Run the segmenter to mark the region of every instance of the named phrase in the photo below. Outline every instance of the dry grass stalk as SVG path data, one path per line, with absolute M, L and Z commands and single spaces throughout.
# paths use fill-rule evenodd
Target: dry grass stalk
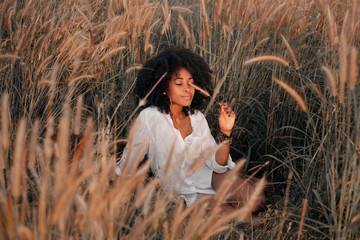
M 167 74 L 167 72 L 165 72 L 156 83 L 150 90 L 143 99 L 140 100 L 139 103 L 138 107 L 143 106 L 145 105 L 146 101 L 146 100 L 152 92 L 156 87 L 162 80 Z
M 238 221 L 244 221 L 250 217 L 251 217 L 251 213 L 257 208 L 261 194 L 263 194 L 264 189 L 266 184 L 265 175 L 264 177 L 260 179 L 260 180 L 257 184 L 255 189 L 248 201 L 246 202 L 244 206 L 239 209 L 239 214 L 237 218 Z
M 170 229 L 170 239 L 174 240 L 180 238 L 178 237 L 181 225 L 184 221 L 187 216 L 200 206 L 208 203 L 205 203 L 209 200 L 209 196 L 205 196 L 205 197 L 199 199 L 193 204 L 191 206 L 184 209 L 184 201 L 179 201 L 172 219 L 173 219 Z
M 46 107 L 45 112 L 49 112 L 53 105 L 53 101 L 55 96 L 56 84 L 57 75 L 59 70 L 59 65 L 57 64 L 55 64 L 50 74 L 49 85 L 48 101 Z M 40 85 L 40 82 L 39 83 Z
M 54 119 L 51 115 L 47 120 L 46 125 L 46 129 L 44 143 L 43 145 L 44 149 L 45 157 L 46 159 L 50 159 L 52 155 L 54 150 L 52 138 L 54 133 Z
M 232 99 L 229 105 L 230 108 L 234 108 L 233 107 L 236 101 L 236 98 L 232 98 Z
M 50 56 L 48 57 L 44 60 L 42 62 L 37 69 L 35 73 L 35 75 L 39 75 L 43 70 L 49 63 L 49 62 L 53 57 L 54 56 Z
M 209 17 L 208 16 L 206 9 L 205 1 L 203 0 L 201 0 L 201 7 L 202 13 L 205 19 L 206 28 L 207 32 L 207 35 L 210 35 Z
M 185 12 L 190 14 L 194 13 L 193 12 L 191 9 L 183 7 L 177 6 L 172 6 L 171 9 L 172 10 L 180 12 Z
M 19 235 L 21 239 L 26 240 L 32 240 L 34 239 L 34 235 L 30 228 L 26 226 L 22 225 L 20 225 L 20 227 L 19 225 L 17 229 L 18 235 Z
M 290 10 L 295 8 L 289 8 L 287 9 L 283 12 L 281 17 L 277 18 L 280 19 L 276 21 L 278 21 L 278 25 L 276 30 L 277 32 L 281 32 L 281 28 L 288 22 L 288 16 L 290 16 L 293 14 L 288 12 L 290 11 Z
M 316 94 L 320 100 L 323 98 L 323 94 L 322 93 L 321 88 L 318 84 L 312 83 L 310 83 L 309 86 L 310 90 L 311 88 L 313 92 L 316 93 Z
M 347 78 L 347 65 L 348 67 L 347 60 L 347 45 L 345 36 L 344 34 L 340 36 L 340 40 L 339 57 L 340 72 L 339 75 L 340 75 L 339 88 L 338 98 L 340 103 L 341 103 L 344 101 L 345 91 L 345 85 Z
M 227 66 L 225 72 L 223 76 L 219 82 L 216 81 L 217 83 L 215 88 L 214 89 L 212 97 L 210 100 L 210 102 L 207 107 L 204 113 L 205 117 L 210 110 L 210 108 L 213 104 L 215 100 L 215 99 L 219 93 L 222 86 L 226 80 L 227 77 L 234 63 L 236 58 L 235 57 L 238 52 L 239 52 L 240 48 L 240 44 L 236 45 L 238 46 L 234 46 L 234 49 L 236 49 L 232 57 L 230 62 Z
M 350 59 L 349 74 L 348 83 L 349 89 L 353 90 L 355 87 L 358 75 L 358 51 L 356 47 L 352 47 L 350 53 Z
M 92 118 L 88 118 L 87 121 L 84 135 L 83 140 L 84 138 L 84 155 L 82 159 L 83 163 L 82 163 L 85 169 L 85 171 L 92 169 L 93 160 L 94 150 L 93 141 L 94 135 L 93 131 L 94 127 L 94 124 Z
M 109 209 L 109 213 L 110 219 L 114 219 L 120 216 L 125 220 L 131 217 L 133 213 L 130 208 L 127 212 L 124 210 L 130 207 L 132 205 L 129 205 L 132 194 L 137 185 L 142 184 L 146 178 L 147 172 L 149 168 L 149 163 L 147 162 L 144 167 L 140 168 L 141 173 L 129 178 L 117 181 L 115 186 L 106 193 L 104 197 L 100 197 L 98 205 L 92 198 L 90 201 L 88 213 L 92 216 L 96 216 L 95 214 L 100 205 L 101 208 Z
M 130 93 L 133 88 L 135 84 L 135 81 L 133 81 L 132 85 L 130 87 L 126 93 L 125 93 L 123 97 L 119 102 L 116 107 L 113 114 L 110 119 L 110 123 L 113 120 L 118 110 Z M 126 72 L 130 71 L 134 69 L 141 69 L 140 65 L 136 66 L 129 68 Z M 143 104 L 147 103 L 145 102 L 141 103 Z
M 77 209 L 77 216 L 83 216 L 87 214 L 88 208 L 86 200 L 83 196 L 78 193 L 75 193 L 74 200 L 75 205 Z M 78 219 L 81 221 L 83 221 L 83 224 L 78 224 L 80 227 L 81 229 L 84 223 L 84 219 Z
M 14 154 L 13 163 L 11 171 L 11 183 L 12 193 L 14 197 L 19 197 L 22 192 L 22 188 L 21 184 L 22 182 L 22 178 L 24 175 L 25 165 L 23 161 L 24 161 L 24 156 L 23 156 L 25 149 L 24 150 L 26 135 L 26 121 L 23 117 L 19 123 L 15 143 L 15 147 Z
M 331 70 L 324 66 L 322 66 L 322 70 L 323 70 L 326 76 L 329 88 L 330 88 L 330 92 L 332 96 L 336 97 L 338 92 L 337 90 L 337 86 L 336 81 L 333 74 L 332 74 Z
M 162 9 L 164 17 L 164 25 L 162 29 L 161 34 L 163 35 L 168 28 L 170 27 L 171 13 L 169 11 L 168 2 L 169 1 L 165 0 L 165 3 L 163 7 L 162 5 Z
M 348 28 L 347 24 L 348 18 L 348 13 L 347 11 L 343 20 L 342 29 L 341 27 L 340 37 L 343 36 L 345 36 L 346 39 L 346 36 L 347 32 L 346 32 Z
M 185 42 L 186 40 L 185 46 L 188 47 L 189 47 L 189 39 L 191 38 L 191 34 L 189 29 L 185 22 L 185 21 L 181 15 L 179 15 L 177 19 L 177 20 L 183 29 L 185 33 L 185 39 L 186 37 Z
M 159 19 L 153 23 L 149 28 L 147 31 L 147 34 L 145 39 L 144 50 L 146 52 L 147 52 L 149 48 L 150 50 L 150 55 L 152 55 L 154 51 L 154 49 L 153 45 L 149 43 L 150 41 L 150 37 L 153 33 L 151 31 L 154 26 L 159 22 L 161 21 Z
M 157 230 L 159 227 L 161 219 L 162 219 L 167 216 L 166 208 L 172 201 L 172 196 L 169 196 L 165 191 L 165 194 L 162 190 L 158 189 L 157 188 L 157 192 L 155 201 L 154 205 L 154 209 L 162 209 L 160 210 L 164 212 L 163 213 L 159 219 L 152 224 L 152 227 L 153 231 L 157 231 Z
M 123 39 L 126 35 L 128 33 L 124 32 L 118 32 L 118 28 L 117 31 L 114 31 L 113 35 L 109 35 L 98 45 L 97 46 L 94 52 L 91 57 L 92 58 L 100 51 L 102 51 L 106 49 L 111 49 L 117 47 L 119 39 Z
M 54 195 L 54 199 L 58 199 L 62 190 L 67 187 L 66 184 L 67 183 L 66 179 L 68 155 L 70 131 L 70 111 L 68 102 L 65 102 L 63 110 L 62 116 L 59 123 L 59 128 L 57 140 L 57 150 L 56 154 L 57 156 L 57 160 L 55 163 L 55 176 Z
M 285 2 L 281 4 L 275 8 L 274 7 L 276 6 L 272 6 L 268 8 L 269 10 L 268 9 L 269 13 L 271 11 L 265 19 L 264 23 L 267 24 L 268 24 L 269 20 L 282 8 L 288 4 L 289 3 Z M 266 3 L 263 4 L 266 5 Z M 286 14 L 283 15 L 286 16 Z M 280 23 L 282 22 L 281 20 Z
M 215 236 L 215 235 L 220 233 L 223 232 L 227 231 L 230 227 L 230 225 L 221 226 L 221 225 L 215 228 L 209 228 L 209 231 L 205 232 L 206 236 L 201 239 L 211 239 L 211 237 Z M 228 223 L 230 220 L 225 219 L 228 220 L 223 222 Z M 204 235 L 200 235 L 201 238 Z M 234 218 L 230 218 L 228 219 L 232 219 Z
M 225 224 L 235 219 L 238 220 L 239 216 L 242 218 L 242 216 L 245 216 L 244 211 L 245 208 L 240 208 L 242 209 L 237 209 L 230 213 L 225 215 L 222 215 L 220 218 L 217 213 L 217 215 L 212 214 L 208 217 L 211 218 L 211 216 L 214 220 L 212 224 L 211 221 L 208 225 L 204 225 L 204 229 L 205 227 L 207 228 L 203 230 L 204 238 L 202 239 L 208 239 L 210 238 L 221 231 L 223 231 L 227 230 L 230 226 L 228 225 L 222 226 Z M 246 211 L 246 216 L 248 216 L 248 211 Z
M 279 229 L 277 237 L 277 240 L 279 240 L 281 238 L 282 232 L 284 225 L 285 222 L 287 217 L 287 209 L 289 200 L 290 188 L 292 178 L 293 174 L 292 171 L 290 171 L 287 180 L 287 184 L 285 194 L 284 207 L 281 219 L 280 220 Z
M 79 76 L 70 80 L 68 83 L 69 88 L 70 87 L 72 86 L 77 82 L 82 79 L 89 79 L 96 78 L 95 76 L 91 75 L 81 75 L 83 76 Z
M 88 25 L 89 29 L 92 29 L 93 27 L 93 25 L 83 12 L 78 6 L 75 6 L 75 8 L 80 14 L 86 22 Z
M 359 221 L 360 221 L 360 214 L 358 214 L 351 219 L 351 223 L 353 224 Z
M 38 213 L 38 224 L 39 240 L 44 240 L 48 238 L 46 236 L 47 232 L 47 214 L 48 184 L 49 180 L 48 178 L 49 172 L 47 167 L 48 167 L 44 158 L 44 153 L 43 155 L 39 146 L 37 149 L 39 153 L 40 152 L 42 153 L 38 154 L 39 156 L 39 163 L 41 171 L 40 192 L 39 196 Z
M 164 214 L 165 208 L 166 207 L 161 207 L 163 208 L 159 208 L 155 209 L 140 222 L 139 222 L 135 225 L 133 230 L 129 236 L 129 239 L 145 239 L 143 238 L 147 235 L 145 230 L 146 230 L 147 227 L 153 223 L 156 223 L 158 219 L 160 219 L 163 214 Z
M 59 221 L 64 220 L 65 220 L 66 212 L 70 209 L 66 209 L 67 206 L 71 203 L 70 198 L 74 193 L 82 182 L 89 176 L 92 174 L 92 171 L 87 171 L 83 173 L 73 181 L 69 187 L 64 189 L 59 198 L 58 198 L 54 207 L 51 214 L 51 221 L 54 223 L 59 223 Z
M 222 183 L 219 189 L 220 189 L 215 196 L 216 203 L 214 208 L 213 209 L 213 214 L 215 214 L 218 210 L 221 204 L 223 204 L 226 200 L 227 195 L 229 194 L 229 190 L 236 179 L 238 173 L 244 168 L 246 161 L 246 159 L 243 159 L 239 161 L 236 166 Z M 240 188 L 243 186 L 237 186 Z
M 120 47 L 119 47 L 108 52 L 103 56 L 101 57 L 99 61 L 101 62 L 105 61 L 108 57 L 117 53 L 120 51 L 122 51 L 126 49 L 126 47 L 122 46 Z
M 334 29 L 335 25 L 332 13 L 331 12 L 329 6 L 327 8 L 327 16 L 329 23 L 329 28 L 330 44 L 332 48 L 335 44 L 335 34 Z
M 186 173 L 186 176 L 188 176 L 194 173 L 204 164 L 205 164 L 206 160 L 212 155 L 220 148 L 225 144 L 227 144 L 224 142 L 215 147 L 206 150 L 205 152 L 206 154 L 202 156 L 201 154 L 199 158 L 193 160 L 193 162 L 189 168 Z
M 303 205 L 301 219 L 298 232 L 298 238 L 296 239 L 300 240 L 302 233 L 302 231 L 305 219 L 306 211 L 307 211 L 308 201 L 307 199 L 304 199 L 304 203 Z
M 304 100 L 296 90 L 291 87 L 291 86 L 284 82 L 276 78 L 273 78 L 273 82 L 274 81 L 287 92 L 288 92 L 291 97 L 295 100 L 302 111 L 307 112 L 308 109 L 307 108 L 306 102 Z
M 20 59 L 20 57 L 16 55 L 8 54 L 0 54 L 0 60 L 4 59 L 8 59 L 15 60 Z
M 296 69 L 298 70 L 299 69 L 299 65 L 294 53 L 290 45 L 283 35 L 281 34 L 282 39 L 286 46 L 293 61 Z
M 136 174 L 138 167 L 141 161 L 143 161 L 143 157 L 146 153 L 147 149 L 146 143 L 143 143 L 144 145 L 139 151 L 134 159 L 133 159 L 131 167 L 129 171 L 126 171 L 127 170 L 129 169 L 124 169 L 126 173 L 130 175 Z M 151 159 L 147 160 L 150 162 L 153 160 Z M 129 151 L 129 154 L 131 154 L 131 151 Z
M 2 146 L 6 151 L 9 147 L 10 143 L 9 138 L 10 140 L 9 130 L 10 124 L 10 120 L 9 101 L 9 95 L 6 93 L 4 93 L 1 99 L 1 110 L 2 108 L 1 115 L 1 140 Z
M 81 130 L 81 121 L 82 115 L 83 99 L 83 95 L 80 95 L 77 99 L 76 108 L 76 112 L 74 122 L 74 128 L 73 130 L 75 135 L 79 135 Z
M 0 74 L 1 74 L 11 65 L 9 64 L 6 65 L 0 68 Z
M 210 94 L 205 90 L 199 87 L 193 83 L 189 83 L 191 82 L 188 83 L 202 94 L 207 97 L 210 97 Z
M 75 148 L 74 151 L 70 164 L 69 169 L 69 175 L 74 177 L 79 170 L 80 167 L 81 169 L 80 162 L 80 161 L 84 154 L 85 156 L 85 151 L 84 151 L 86 143 L 91 142 L 91 138 L 92 132 L 87 129 L 84 134 L 79 143 Z M 92 159 L 87 159 L 84 161 L 88 161 Z
M 5 180 L 4 169 L 6 169 L 6 162 L 5 158 L 6 160 L 5 154 L 1 145 L 0 143 L 0 186 L 5 184 Z M 1 130 L 0 133 L 1 135 Z M 1 235 L 1 231 L 0 233 Z
M 352 12 L 351 17 L 350 28 L 353 34 L 355 34 L 355 30 L 356 18 L 356 11 L 358 8 L 357 9 L 357 4 L 358 0 L 353 0 L 352 7 Z
M 135 65 L 131 67 L 126 70 L 126 73 L 128 73 L 134 70 L 139 70 L 143 68 L 143 65 L 139 64 L 133 64 Z
M 175 149 L 177 140 L 175 138 L 174 140 L 171 147 L 169 154 L 167 158 L 166 164 L 164 170 L 165 177 L 167 175 L 168 171 L 169 168 L 172 162 L 171 160 L 173 155 L 173 153 Z
M 39 120 L 36 120 L 33 126 L 32 132 L 31 135 L 30 142 L 28 150 L 28 168 L 31 170 L 35 168 L 36 160 L 36 154 L 35 150 L 36 150 L 37 143 L 39 136 L 39 127 L 40 123 Z
M 256 44 L 253 50 L 255 52 L 256 49 L 264 43 L 268 41 L 270 38 L 271 37 L 267 37 L 263 39 Z
M 157 178 L 153 180 L 140 192 L 139 193 L 136 198 L 135 205 L 136 207 L 140 207 L 142 203 L 143 205 L 143 212 L 145 215 L 149 214 L 150 210 L 151 203 L 154 191 L 155 191 L 157 186 L 159 185 L 162 180 L 158 178 Z
M 162 223 L 163 235 L 163 239 L 170 239 L 169 230 L 169 225 L 168 221 L 164 221 L 163 225 Z
M 206 210 L 208 209 L 208 206 L 206 202 L 205 204 L 197 205 L 197 206 L 193 211 L 189 217 L 186 223 L 185 229 L 182 231 L 184 232 L 183 236 L 180 236 L 184 239 L 197 239 L 200 237 L 203 239 L 207 239 L 207 237 L 203 235 L 207 233 L 207 232 L 211 232 L 210 235 L 216 229 L 208 227 L 209 223 L 213 222 L 212 221 L 212 217 L 208 215 L 205 215 L 207 217 L 204 217 L 204 214 L 206 214 Z
M 6 213 L 6 225 L 5 229 L 10 239 L 13 239 L 15 236 L 15 226 L 14 211 L 12 195 L 11 190 L 9 190 L 8 192 L 7 190 L 6 207 L 5 211 Z
M 265 56 L 261 56 L 255 57 L 244 62 L 244 65 L 248 65 L 253 63 L 265 61 L 274 61 L 279 63 L 283 65 L 288 67 L 289 65 L 288 61 L 285 60 L 285 59 L 275 56 L 267 55 Z

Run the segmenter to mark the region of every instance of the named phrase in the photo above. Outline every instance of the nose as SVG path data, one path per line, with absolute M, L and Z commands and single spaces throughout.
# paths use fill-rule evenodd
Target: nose
M 191 85 L 188 83 L 186 83 L 184 87 L 184 91 L 187 92 L 191 91 L 190 90 Z

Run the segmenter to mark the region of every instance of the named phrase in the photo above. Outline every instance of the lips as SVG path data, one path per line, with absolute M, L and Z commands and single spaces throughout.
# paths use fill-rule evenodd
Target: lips
M 183 98 L 187 100 L 191 100 L 192 98 L 192 96 L 190 95 L 188 96 L 183 96 Z

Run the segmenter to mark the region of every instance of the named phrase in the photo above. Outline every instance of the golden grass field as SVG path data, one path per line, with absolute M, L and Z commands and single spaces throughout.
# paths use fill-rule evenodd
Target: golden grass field
M 256 0 L 252 1 L 192 0 L 162 1 L 140 0 L 97 0 L 2 0 L 0 4 L 0 93 L 1 97 L 0 156 L 0 239 L 360 239 L 360 93 L 359 88 L 360 0 Z M 204 202 L 198 202 L 188 208 L 171 201 L 172 192 L 164 193 L 159 186 L 167 180 L 148 175 L 149 161 L 145 163 L 128 178 L 114 176 L 115 163 L 120 158 L 131 123 L 141 106 L 136 106 L 132 92 L 137 71 L 148 58 L 169 46 L 174 47 L 187 47 L 202 56 L 211 66 L 215 91 L 204 112 L 215 134 L 217 126 L 217 102 L 232 101 L 237 117 L 231 153 L 234 159 L 244 159 L 242 172 L 265 177 L 275 186 L 275 193 L 269 200 L 268 210 L 262 213 L 263 221 L 261 226 L 241 223 L 242 209 L 229 216 L 221 216 L 219 206 L 209 210 Z M 219 201 L 225 197 L 225 191 L 218 194 Z

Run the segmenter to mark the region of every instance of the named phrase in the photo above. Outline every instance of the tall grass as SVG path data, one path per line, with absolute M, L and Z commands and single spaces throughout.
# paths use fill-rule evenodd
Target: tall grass
M 246 236 L 263 239 L 278 238 L 359 239 L 360 183 L 360 138 L 358 52 L 360 45 L 359 1 L 355 0 L 233 1 L 193 0 L 165 1 L 50 1 L 38 0 L 26 1 L 8 0 L 0 3 L 0 90 L 1 94 L 0 181 L 0 235 L 5 238 L 42 239 L 54 238 L 139 239 L 184 239 L 223 238 L 236 239 Z M 221 216 L 218 209 L 208 211 L 205 199 L 186 209 L 181 202 L 171 202 L 172 192 L 162 192 L 160 185 L 166 180 L 148 176 L 149 163 L 145 163 L 129 178 L 113 176 L 114 168 L 126 141 L 125 137 L 137 108 L 131 93 L 138 69 L 144 61 L 168 46 L 188 47 L 203 56 L 213 69 L 215 92 L 206 110 L 210 128 L 216 132 L 217 102 L 236 100 L 233 104 L 237 117 L 231 153 L 234 159 L 247 158 L 243 172 L 265 174 L 276 190 L 264 215 L 264 224 L 258 229 L 236 224 L 233 219 L 241 219 L 241 211 L 231 216 Z M 259 170 L 256 166 L 269 162 L 267 168 Z

